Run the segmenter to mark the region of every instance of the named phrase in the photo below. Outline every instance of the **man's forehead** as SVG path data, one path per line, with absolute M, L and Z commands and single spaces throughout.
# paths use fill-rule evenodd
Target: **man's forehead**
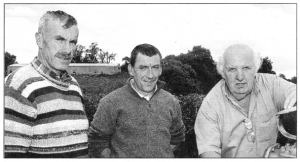
M 143 65 L 148 65 L 152 64 L 150 65 L 160 64 L 161 61 L 159 55 L 157 54 L 152 56 L 148 56 L 140 53 L 138 53 L 136 59 L 136 64 Z
M 64 21 L 62 22 L 58 19 L 53 19 L 53 18 L 51 19 L 47 22 L 45 26 L 47 32 L 48 30 L 49 32 L 55 30 L 55 31 L 64 33 L 67 32 L 73 32 L 77 33 L 79 32 L 78 29 L 77 25 L 73 25 L 68 28 L 66 28 L 64 27 L 65 23 Z

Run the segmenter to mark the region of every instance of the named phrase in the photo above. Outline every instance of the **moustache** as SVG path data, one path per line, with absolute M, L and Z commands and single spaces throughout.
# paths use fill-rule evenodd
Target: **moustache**
M 57 57 L 61 59 L 68 60 L 72 59 L 71 54 L 72 53 L 58 53 L 54 55 L 56 56 L 54 57 Z

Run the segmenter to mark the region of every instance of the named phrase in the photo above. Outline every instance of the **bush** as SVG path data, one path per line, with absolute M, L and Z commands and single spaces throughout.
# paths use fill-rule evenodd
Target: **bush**
M 199 93 L 197 84 L 196 75 L 195 71 L 192 69 L 190 65 L 184 64 L 183 64 L 179 61 L 172 59 L 164 59 L 163 67 L 163 71 L 161 76 L 160 78 L 161 80 L 166 82 L 166 84 L 164 87 L 164 89 L 175 95 L 186 95 L 192 93 Z
M 186 128 L 185 135 L 186 137 L 185 142 L 181 143 L 178 147 L 178 149 L 174 152 L 175 156 L 175 157 L 182 158 L 194 158 L 198 157 L 198 152 L 196 144 L 196 139 L 194 129 L 194 124 L 196 119 L 197 113 L 200 107 L 205 96 L 203 95 L 194 94 L 190 94 L 186 96 L 179 96 L 178 98 L 181 106 L 182 112 L 182 117 Z

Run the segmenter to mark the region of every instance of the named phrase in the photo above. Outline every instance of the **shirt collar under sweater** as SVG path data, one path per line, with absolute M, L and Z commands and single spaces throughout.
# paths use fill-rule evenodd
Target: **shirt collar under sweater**
M 136 90 L 132 84 L 131 80 L 134 78 L 131 78 L 133 77 L 129 78 L 127 82 L 128 86 L 136 92 L 136 94 L 142 98 L 144 98 L 148 101 L 150 100 L 153 95 L 154 97 L 154 94 L 162 88 L 165 84 L 165 82 L 161 81 L 158 80 L 157 84 L 156 84 L 154 93 L 150 96 L 147 96 L 140 93 Z
M 36 56 L 31 63 L 31 64 L 33 67 L 35 69 L 42 75 L 48 79 L 52 81 L 57 82 L 63 85 L 64 86 L 68 86 L 72 79 L 71 76 L 66 72 L 68 71 L 62 71 L 60 75 L 57 74 L 52 70 L 48 67 L 44 66 L 37 58 Z

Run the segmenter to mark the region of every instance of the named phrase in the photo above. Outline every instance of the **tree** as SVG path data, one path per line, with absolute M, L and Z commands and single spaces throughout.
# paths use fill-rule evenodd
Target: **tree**
M 198 90 L 196 75 L 195 71 L 191 68 L 191 66 L 187 64 L 183 64 L 179 61 L 172 59 L 164 59 L 163 62 L 163 71 L 161 77 L 160 75 L 160 80 L 167 82 L 163 89 L 165 89 L 171 93 L 177 95 L 187 95 L 187 94 L 199 92 Z
M 98 63 L 97 55 L 98 57 L 99 53 L 97 52 L 103 51 L 98 47 L 98 43 L 97 42 L 93 42 L 89 47 L 90 48 L 86 50 L 86 54 L 84 60 L 85 63 Z
M 279 74 L 279 78 L 280 77 L 284 79 L 287 80 L 285 75 L 283 74 Z
M 83 62 L 83 58 L 82 55 L 86 50 L 85 46 L 81 45 L 77 44 L 79 45 L 76 45 L 76 49 L 74 53 L 73 57 L 71 61 L 71 63 L 81 63 Z
M 175 58 L 180 61 L 184 64 L 189 64 L 196 73 L 196 77 L 198 81 L 198 85 L 201 89 L 203 94 L 207 94 L 211 89 L 221 78 L 221 77 L 218 73 L 216 68 L 216 64 L 211 55 L 209 50 L 204 48 L 200 46 L 194 46 L 192 50 L 193 51 L 189 51 L 185 54 L 181 54 Z M 173 56 L 172 56 L 170 57 L 175 57 Z
M 124 64 L 121 65 L 121 72 L 128 72 L 128 66 L 130 63 L 130 57 L 127 56 L 121 59 L 123 60 L 121 61 L 125 61 Z
M 272 63 L 273 63 L 268 57 L 264 57 L 266 58 L 261 59 L 262 63 L 258 71 L 258 73 L 264 73 L 275 74 L 277 73 L 273 71 L 272 68 Z
M 297 77 L 295 76 L 291 78 L 290 81 L 295 84 L 297 84 Z
M 16 60 L 16 56 L 9 53 L 10 52 L 5 52 L 5 66 L 4 64 L 5 68 L 5 76 L 8 75 L 7 68 L 8 66 L 12 64 L 16 64 L 17 63 Z

